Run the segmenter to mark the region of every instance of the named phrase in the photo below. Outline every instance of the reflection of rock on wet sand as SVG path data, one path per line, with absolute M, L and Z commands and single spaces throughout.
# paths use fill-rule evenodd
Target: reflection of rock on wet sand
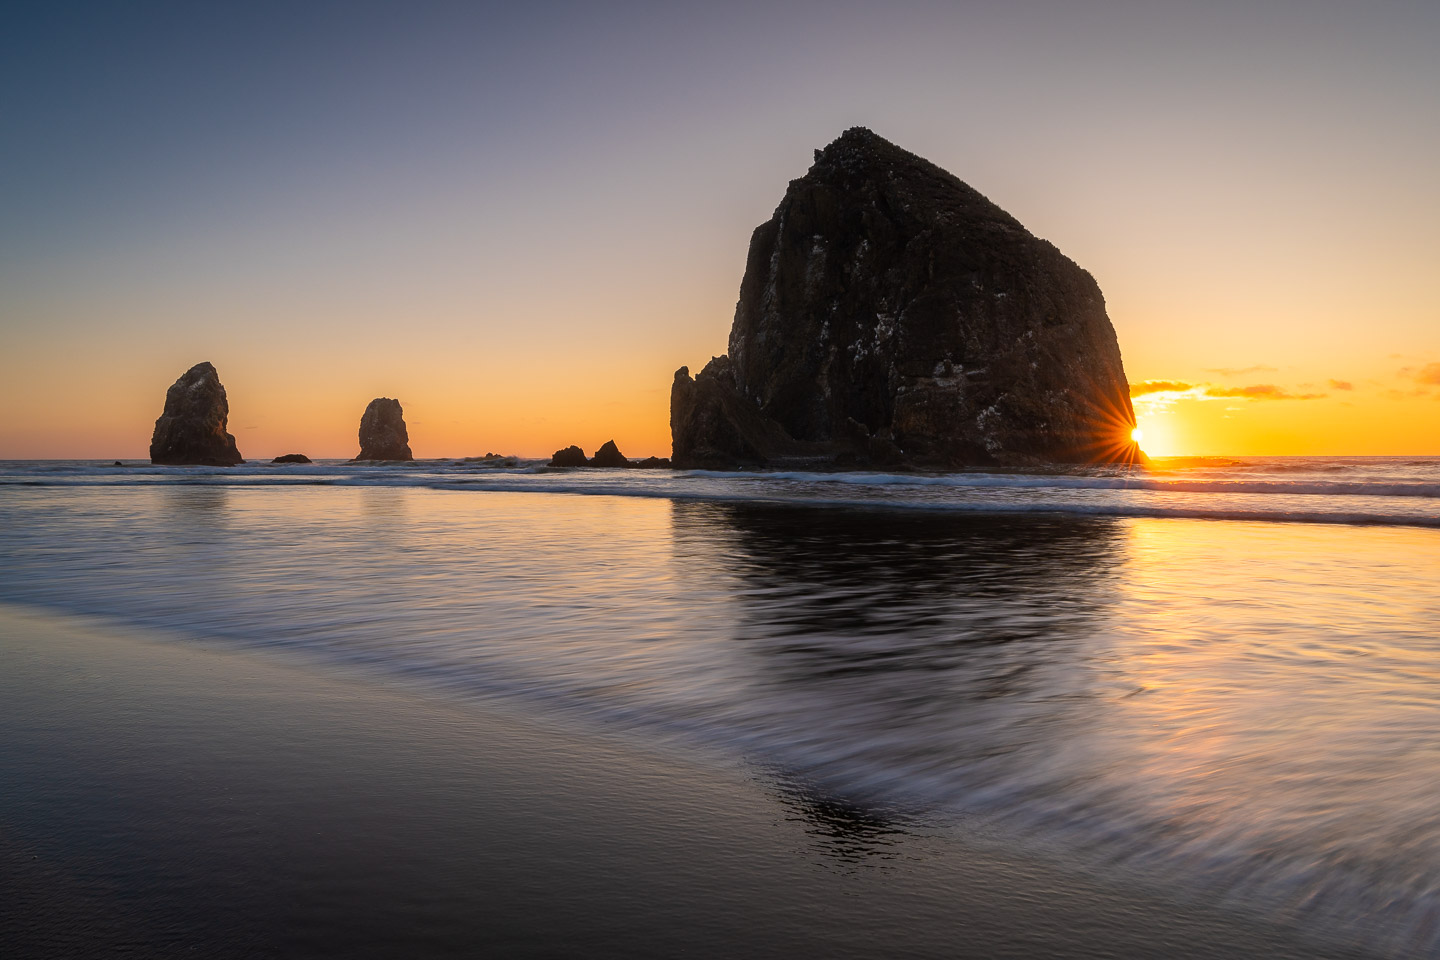
M 843 872 L 849 873 L 866 866 L 881 866 L 905 855 L 902 846 L 909 833 L 879 813 L 830 797 L 806 784 L 782 777 L 775 795 L 794 814 L 786 818 L 801 823 L 807 837 L 827 860 L 840 864 Z
M 763 645 L 765 654 L 807 664 L 797 677 L 921 668 L 938 671 L 972 656 L 967 651 L 978 645 L 1029 641 L 1053 644 L 1086 632 L 1105 606 L 1110 571 L 1121 559 L 1124 525 L 1110 519 L 1011 517 L 676 503 L 676 525 L 726 526 L 732 533 L 733 555 L 727 558 L 727 572 L 739 579 L 743 637 Z
M 839 787 L 850 797 L 893 797 L 912 788 L 930 800 L 965 793 L 990 780 L 1041 775 L 1047 754 L 1066 748 L 1067 734 L 1083 729 L 1088 708 L 1111 693 L 1095 664 L 1111 599 L 1112 570 L 1125 561 L 1126 523 L 1107 519 L 791 508 L 766 505 L 675 504 L 677 565 L 709 581 L 734 580 L 736 661 L 748 675 L 753 722 L 789 738 L 780 748 L 784 764 L 827 789 Z

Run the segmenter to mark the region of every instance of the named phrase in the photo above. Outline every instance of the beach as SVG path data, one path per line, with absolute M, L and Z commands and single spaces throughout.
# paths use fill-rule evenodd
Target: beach
M 190 644 L 96 621 L 6 605 L 0 613 L 0 826 L 0 939 L 10 957 L 501 956 L 1127 957 L 1358 956 L 1262 921 L 1101 877 L 956 832 L 879 819 L 715 758 L 645 748 L 632 738 L 597 735 L 517 710 L 424 694 L 342 671 L 325 675 L 273 655 Z
M 401 466 L 116 467 L 88 462 L 9 464 L 0 469 L 0 603 L 7 607 L 3 755 L 6 928 L 44 957 L 123 947 L 304 956 L 423 949 L 517 954 L 1046 956 L 1319 955 L 1352 949 L 1393 959 L 1434 955 L 1440 911 L 1440 716 L 1435 709 L 1439 460 L 1271 459 L 1135 473 L 1100 470 L 1045 474 L 725 474 L 430 462 Z

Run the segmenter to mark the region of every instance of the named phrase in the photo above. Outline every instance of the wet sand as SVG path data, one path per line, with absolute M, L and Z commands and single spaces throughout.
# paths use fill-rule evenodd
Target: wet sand
M 431 956 L 580 957 L 1339 957 L 1364 955 L 1314 942 L 1283 926 L 1110 879 L 1102 879 L 950 829 L 885 822 L 729 764 L 584 731 L 504 705 L 459 701 L 252 651 L 221 649 L 27 608 L 0 606 L 0 950 L 7 957 L 390 957 Z

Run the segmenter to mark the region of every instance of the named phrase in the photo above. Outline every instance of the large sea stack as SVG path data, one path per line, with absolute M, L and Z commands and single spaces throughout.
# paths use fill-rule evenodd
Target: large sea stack
M 228 418 L 228 400 L 215 368 L 210 362 L 202 362 L 192 367 L 168 388 L 163 412 L 156 422 L 150 447 L 151 462 L 155 464 L 230 466 L 245 462 L 237 449 L 235 438 L 227 432 Z
M 369 403 L 362 417 L 359 428 L 360 451 L 355 459 L 363 461 L 409 461 L 414 459 L 408 443 L 408 435 L 401 404 L 398 400 L 389 398 L 376 398 Z
M 725 467 L 787 462 L 944 467 L 1129 461 L 1141 456 L 1130 438 L 1135 421 L 1118 345 L 1099 287 L 1091 275 L 955 176 L 862 128 L 853 128 L 819 152 L 808 174 L 792 182 L 772 218 L 754 231 L 726 356 L 714 358 L 695 379 L 682 366 L 672 387 L 671 422 L 675 466 Z

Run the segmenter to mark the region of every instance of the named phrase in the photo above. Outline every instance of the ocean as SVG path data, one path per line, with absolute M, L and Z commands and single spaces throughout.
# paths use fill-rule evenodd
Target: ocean
M 883 857 L 910 823 L 965 832 L 1060 855 L 1099 874 L 1133 876 L 1191 897 L 1283 919 L 1395 957 L 1440 953 L 1440 457 L 1159 460 L 1151 471 L 1101 468 L 1046 474 L 969 472 L 952 474 L 555 470 L 527 460 L 175 468 L 76 461 L 0 462 L 0 600 L 105 618 L 189 643 L 273 650 L 319 669 L 354 670 L 450 696 L 521 702 L 570 722 L 744 763 L 774 781 L 860 812 L 879 828 L 852 836 L 847 857 Z

